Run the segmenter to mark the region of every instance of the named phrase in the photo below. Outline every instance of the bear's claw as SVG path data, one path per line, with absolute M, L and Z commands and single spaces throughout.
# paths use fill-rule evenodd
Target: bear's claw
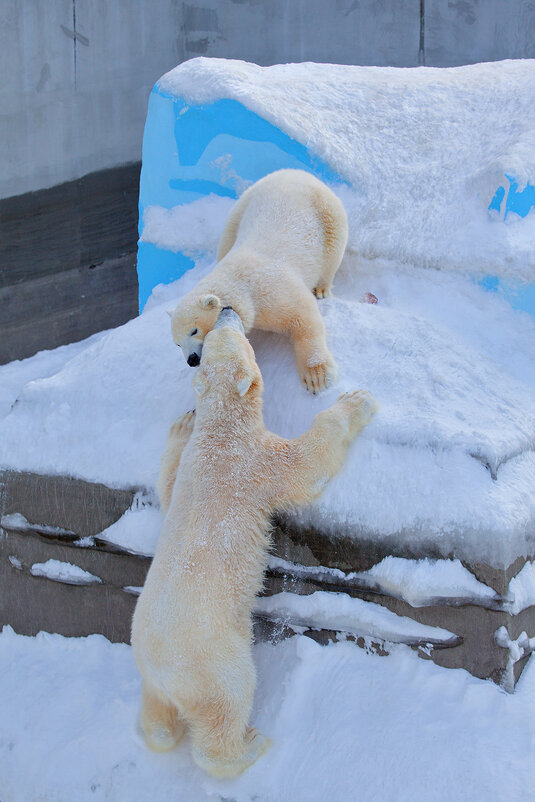
M 354 390 L 356 391 L 347 392 L 340 395 L 338 401 L 349 403 L 355 413 L 357 413 L 359 420 L 362 425 L 368 424 L 378 409 L 378 405 L 375 399 L 369 391 L 365 390 Z
M 300 373 L 301 380 L 306 389 L 313 394 L 317 394 L 333 383 L 336 378 L 337 374 L 336 366 L 331 361 L 326 361 L 319 364 L 303 367 Z
M 318 285 L 313 289 L 313 293 L 317 299 L 323 299 L 331 296 L 330 286 L 324 285 Z
M 189 437 L 193 430 L 195 421 L 195 410 L 192 410 L 185 413 L 172 424 L 169 435 L 176 438 Z

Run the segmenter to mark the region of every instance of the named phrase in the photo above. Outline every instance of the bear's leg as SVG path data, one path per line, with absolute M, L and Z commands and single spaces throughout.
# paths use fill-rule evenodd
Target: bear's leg
M 351 443 L 359 433 L 371 420 L 377 408 L 377 404 L 369 392 L 361 389 L 340 396 L 336 403 L 316 416 L 309 430 L 295 440 L 287 441 L 284 464 L 278 464 L 275 472 L 277 476 L 277 484 L 275 491 L 277 505 L 294 505 L 310 503 L 319 496 L 327 483 L 341 468 Z
M 299 314 L 293 318 L 289 331 L 294 344 L 298 374 L 306 389 L 310 392 L 316 394 L 335 381 L 337 373 L 336 364 L 327 347 L 325 327 L 322 317 L 312 296 L 307 293 L 306 298 L 299 298 Z
M 144 681 L 142 689 L 142 704 L 140 716 L 140 726 L 147 745 L 152 751 L 163 752 L 171 750 L 177 745 L 184 735 L 186 727 L 185 723 L 179 720 L 176 707 L 169 701 L 165 700 L 158 694 Z
M 199 688 L 200 700 L 190 706 L 187 715 L 191 730 L 194 761 L 204 770 L 215 777 L 233 777 L 240 774 L 257 760 L 269 746 L 271 741 L 255 729 L 247 726 L 252 706 L 254 689 L 256 683 L 255 670 L 249 640 L 244 638 L 241 642 L 226 643 L 226 657 L 222 660 L 221 651 L 211 668 L 207 689 Z
M 333 203 L 325 198 L 324 192 L 317 196 L 315 205 L 321 221 L 324 235 L 324 260 L 321 275 L 313 291 L 316 298 L 320 299 L 330 296 L 334 276 L 341 263 L 347 242 L 348 232 L 347 217 L 343 208 L 339 202 Z
M 332 281 L 329 285 L 321 278 L 316 287 L 313 288 L 313 293 L 317 299 L 322 299 L 331 296 Z
M 254 728 L 246 725 L 249 711 L 244 716 L 243 705 L 228 698 L 220 697 L 217 699 L 199 706 L 194 717 L 191 721 L 192 745 L 194 760 L 203 770 L 215 777 L 224 778 L 236 777 L 254 763 L 271 745 L 271 740 Z
M 180 417 L 171 427 L 168 436 L 166 447 L 162 456 L 157 487 L 160 503 L 163 513 L 167 513 L 170 503 L 179 463 L 183 450 L 189 439 L 194 427 L 195 417 L 195 411 L 189 411 Z

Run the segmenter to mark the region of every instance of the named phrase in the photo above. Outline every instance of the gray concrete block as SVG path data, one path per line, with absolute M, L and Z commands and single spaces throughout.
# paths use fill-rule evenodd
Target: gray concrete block
M 125 257 L 106 261 L 100 265 L 75 268 L 15 285 L 0 288 L 0 326 L 2 333 L 0 344 L 0 364 L 30 356 L 36 352 L 83 339 L 98 331 L 119 325 L 136 316 L 138 310 L 136 262 L 135 253 Z

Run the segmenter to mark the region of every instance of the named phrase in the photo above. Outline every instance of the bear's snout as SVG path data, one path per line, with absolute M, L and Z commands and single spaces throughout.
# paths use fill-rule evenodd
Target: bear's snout
M 200 358 L 198 354 L 197 353 L 193 353 L 188 356 L 187 361 L 188 365 L 192 367 L 198 366 L 200 363 Z

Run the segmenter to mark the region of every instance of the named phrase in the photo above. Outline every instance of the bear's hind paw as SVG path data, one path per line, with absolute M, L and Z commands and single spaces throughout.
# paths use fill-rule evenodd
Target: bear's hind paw
M 222 759 L 210 758 L 204 754 L 197 752 L 194 756 L 195 762 L 205 771 L 211 775 L 218 778 L 230 778 L 237 777 L 257 761 L 269 748 L 272 744 L 271 739 L 260 732 L 256 728 L 248 727 L 244 740 L 245 744 L 245 749 L 243 753 L 240 757 L 230 761 L 226 761 Z
M 140 727 L 147 747 L 152 751 L 163 753 L 171 750 L 175 748 L 185 734 L 186 725 L 181 722 L 177 722 L 177 724 L 172 728 L 160 723 L 155 723 L 145 728 Z

